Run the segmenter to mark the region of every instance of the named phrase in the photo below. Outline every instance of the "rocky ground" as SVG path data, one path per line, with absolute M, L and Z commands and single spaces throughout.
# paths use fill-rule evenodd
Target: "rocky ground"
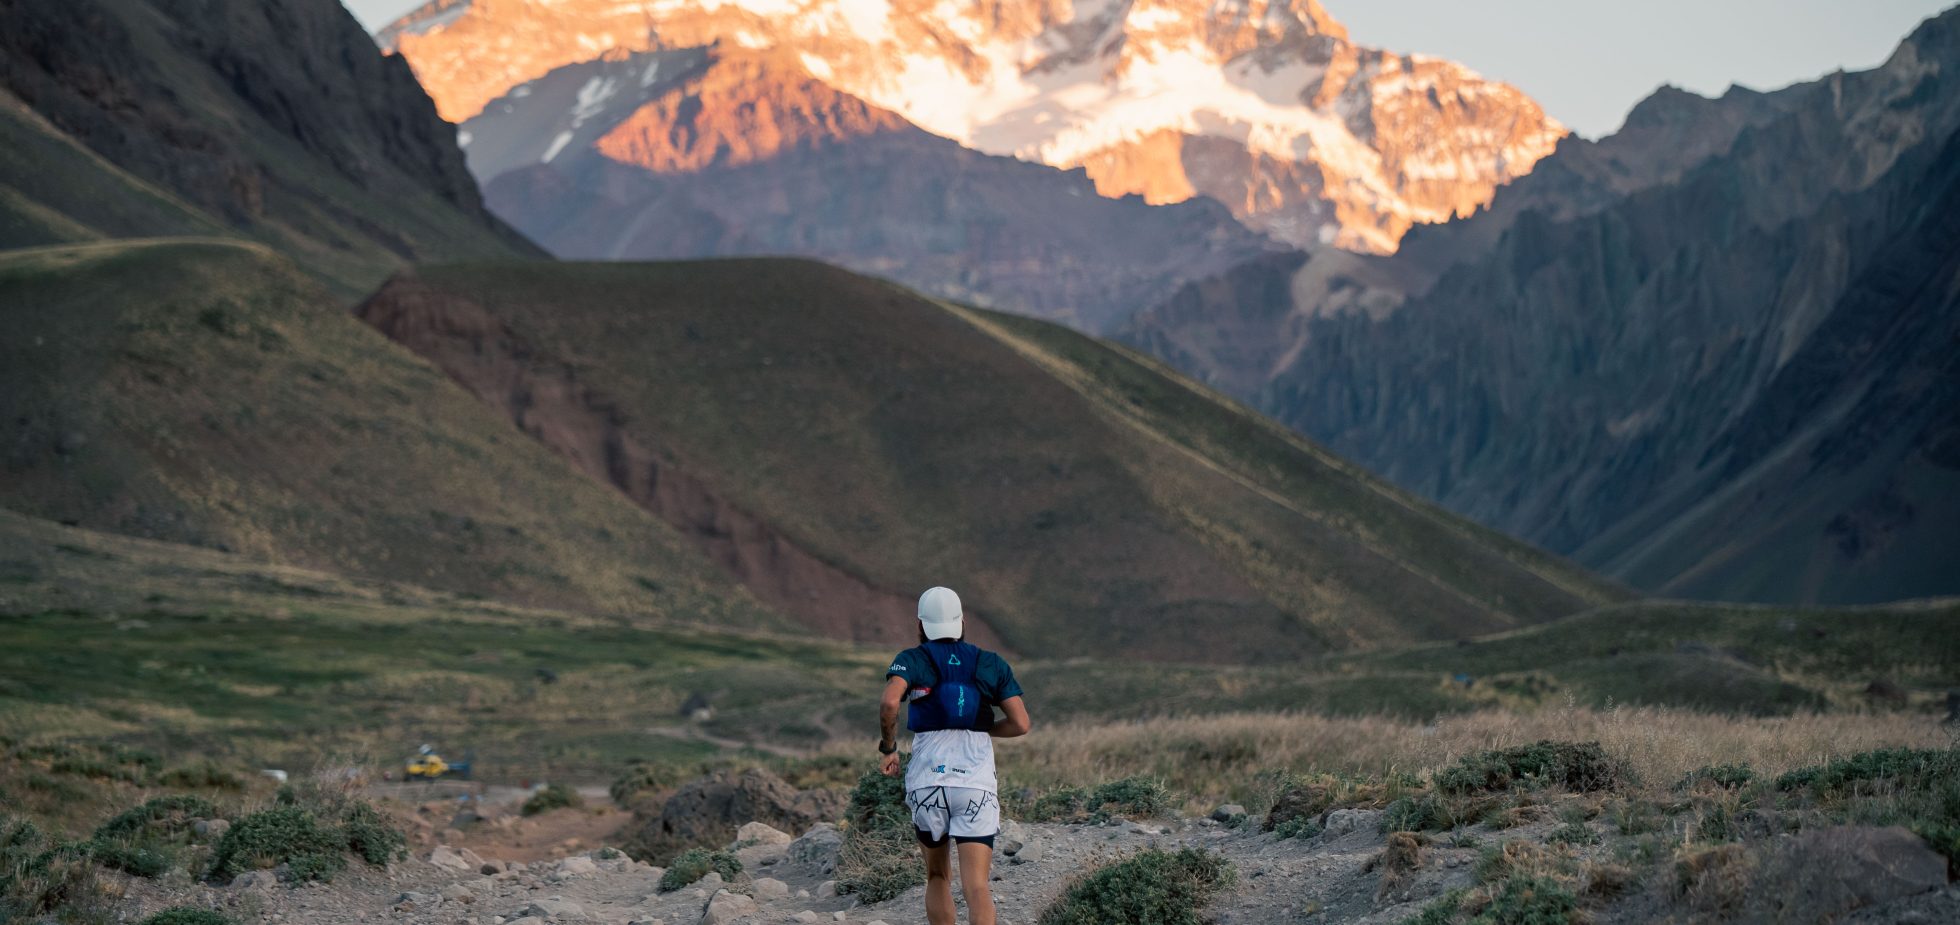
M 922 887 L 875 906 L 835 892 L 840 833 L 832 824 L 818 824 L 795 838 L 756 822 L 743 827 L 733 846 L 746 870 L 730 882 L 715 874 L 676 892 L 657 891 L 663 870 L 605 849 L 526 863 L 479 856 L 470 848 L 439 845 L 382 869 L 355 865 L 330 884 L 287 885 L 272 872 L 249 873 L 226 886 L 132 880 L 128 896 L 138 913 L 178 904 L 218 907 L 242 921 L 336 925 L 371 922 L 410 925 L 722 925 L 799 922 L 922 922 Z M 1481 850 L 1510 841 L 1560 853 L 1591 870 L 1608 870 L 1633 841 L 1602 820 L 1583 824 L 1599 839 L 1593 844 L 1570 844 L 1571 827 L 1547 822 L 1492 832 L 1480 828 L 1423 840 L 1382 834 L 1379 810 L 1335 810 L 1318 835 L 1290 839 L 1206 817 L 1068 825 L 1008 823 L 996 851 L 994 894 L 1002 923 L 1033 923 L 1076 874 L 1140 848 L 1201 847 L 1232 859 L 1239 880 L 1206 910 L 1219 925 L 1277 922 L 1396 923 L 1454 888 L 1473 886 Z M 1807 832 L 1773 841 L 1754 862 L 1739 855 L 1733 870 L 1749 872 L 1740 903 L 1717 897 L 1701 907 L 1670 884 L 1624 883 L 1598 920 L 1626 922 L 1707 918 L 1752 921 L 1789 920 L 1783 898 L 1804 891 L 1808 920 L 1829 920 L 1838 911 L 1854 911 L 1855 922 L 1960 922 L 1960 887 L 1946 883 L 1944 861 L 1899 829 L 1845 828 Z M 1547 838 L 1562 827 L 1567 839 Z

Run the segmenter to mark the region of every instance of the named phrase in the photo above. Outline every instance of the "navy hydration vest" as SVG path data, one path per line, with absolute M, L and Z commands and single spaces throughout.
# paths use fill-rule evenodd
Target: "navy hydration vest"
M 981 694 L 974 682 L 981 651 L 977 646 L 963 642 L 931 641 L 918 647 L 931 661 L 937 676 L 930 688 L 912 691 L 907 728 L 914 733 L 949 729 L 968 730 L 983 730 L 992 724 L 992 710 L 983 703 Z

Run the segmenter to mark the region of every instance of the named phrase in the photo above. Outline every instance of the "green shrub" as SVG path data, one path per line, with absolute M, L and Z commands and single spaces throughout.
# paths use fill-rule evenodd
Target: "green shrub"
M 281 787 L 274 807 L 247 815 L 233 824 L 215 846 L 209 876 L 228 879 L 246 871 L 286 864 L 296 881 L 330 880 L 346 866 L 346 855 L 350 853 L 377 867 L 406 855 L 407 838 L 372 804 L 339 792 L 312 787 Z
M 847 812 L 851 830 L 878 830 L 901 829 L 908 832 L 912 830 L 911 813 L 906 801 L 904 786 L 904 759 L 902 759 L 900 774 L 895 777 L 886 775 L 876 770 L 867 771 L 859 777 L 851 792 Z
M 1940 780 L 1960 776 L 1960 749 L 1925 749 L 1895 748 L 1865 752 L 1819 765 L 1797 769 L 1779 776 L 1775 783 L 1777 789 L 1785 792 L 1808 789 L 1827 795 L 1850 789 L 1862 783 L 1883 781 L 1906 787 L 1924 787 Z
M 1552 843 L 1560 843 L 1572 845 L 1592 845 L 1601 842 L 1601 837 L 1589 827 L 1579 822 L 1572 822 L 1561 826 L 1547 835 L 1546 841 Z
M 210 868 L 213 876 L 228 879 L 252 870 L 270 868 L 283 863 L 289 865 L 296 880 L 330 880 L 344 865 L 345 838 L 331 826 L 321 824 L 311 811 L 300 806 L 284 805 L 249 814 L 230 827 L 216 845 Z
M 384 866 L 390 861 L 407 855 L 407 841 L 403 832 L 394 826 L 386 816 L 370 804 L 363 802 L 352 802 L 341 811 L 339 827 L 347 849 L 371 865 Z
M 1272 830 L 1273 834 L 1280 839 L 1309 838 L 1319 834 L 1323 830 L 1315 817 L 1295 816 L 1278 823 Z
M 188 789 L 218 789 L 235 791 L 244 789 L 247 781 L 239 775 L 207 760 L 193 764 L 170 769 L 158 777 L 159 784 L 169 787 Z
M 1461 905 L 1466 891 L 1459 889 L 1450 891 L 1429 904 L 1416 914 L 1403 919 L 1399 925 L 1451 925 Z
M 72 922 L 114 922 L 111 904 L 102 889 L 96 865 L 85 846 L 76 844 L 59 845 L 51 843 L 31 821 L 0 816 L 0 922 L 33 919 L 59 912 L 64 920 Z
M 531 816 L 560 808 L 582 806 L 583 799 L 573 790 L 561 784 L 553 783 L 541 788 L 525 801 L 521 808 L 522 815 Z
M 1556 881 L 1538 877 L 1516 877 L 1506 881 L 1488 906 L 1471 920 L 1471 925 L 1567 925 L 1575 920 L 1577 915 L 1577 900 L 1573 893 Z
M 1093 819 L 1099 821 L 1115 816 L 1141 816 L 1146 817 L 1162 815 L 1172 807 L 1172 794 L 1159 779 L 1140 776 L 1132 776 L 1101 784 L 1088 796 L 1087 807 Z
M 1029 816 L 1033 821 L 1048 822 L 1072 822 L 1086 820 L 1086 808 L 1089 797 L 1088 790 L 1072 787 L 1061 787 L 1039 795 L 1029 809 Z
M 1173 807 L 1172 793 L 1157 779 L 1139 776 L 1133 776 L 1103 783 L 1092 791 L 1073 787 L 1062 787 L 1040 795 L 1030 807 L 1029 816 L 1035 821 L 1069 822 L 1102 821 L 1118 816 L 1147 817 L 1161 815 Z
M 153 879 L 159 877 L 169 870 L 173 859 L 171 854 L 150 845 L 112 841 L 92 840 L 83 846 L 89 857 L 104 866 L 125 872 L 135 876 Z
M 1234 883 L 1235 875 L 1228 860 L 1211 852 L 1187 848 L 1174 853 L 1150 849 L 1103 867 L 1075 880 L 1040 916 L 1040 925 L 1100 925 L 1115 922 L 1167 925 L 1200 925 L 1204 920 L 1199 911 L 1212 895 Z
M 1575 743 L 1545 740 L 1529 745 L 1488 751 L 1464 758 L 1435 775 L 1436 788 L 1446 793 L 1460 794 L 1557 785 L 1579 793 L 1610 789 L 1630 781 L 1631 774 L 1624 762 L 1609 757 L 1597 742 Z
M 724 880 L 732 880 L 742 872 L 744 866 L 734 855 L 726 852 L 694 848 L 683 852 L 671 861 L 658 884 L 659 892 L 672 892 L 683 888 L 697 881 L 711 872 L 719 873 Z
M 607 792 L 614 803 L 622 807 L 630 807 L 641 795 L 656 793 L 678 786 L 681 774 L 668 766 L 636 762 L 610 784 Z
M 217 817 L 217 808 L 208 800 L 193 795 L 167 795 L 153 798 L 108 820 L 95 830 L 93 837 L 98 840 L 126 838 L 147 835 L 169 835 L 185 831 L 193 819 Z
M 232 919 L 214 910 L 187 906 L 177 906 L 156 913 L 140 921 L 139 925 L 237 925 Z
M 1456 827 L 1460 822 L 1454 809 L 1434 794 L 1423 794 L 1413 797 L 1402 797 L 1391 803 L 1385 810 L 1381 825 L 1384 833 L 1402 831 L 1414 832 L 1429 831 L 1444 831 Z

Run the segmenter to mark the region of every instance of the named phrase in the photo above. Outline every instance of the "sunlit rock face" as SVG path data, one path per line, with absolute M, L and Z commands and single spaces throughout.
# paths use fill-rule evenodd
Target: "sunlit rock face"
M 911 0 L 438 0 L 384 30 L 378 38 L 408 60 L 446 118 L 462 123 L 526 81 L 612 51 L 673 50 L 714 44 L 788 54 L 826 85 L 976 150 L 1062 167 L 1083 167 L 1104 196 L 1139 194 L 1155 205 L 1204 196 L 1218 199 L 1248 226 L 1295 245 L 1326 244 L 1367 252 L 1391 252 L 1411 224 L 1444 221 L 1484 206 L 1497 186 L 1528 172 L 1567 131 L 1524 94 L 1452 62 L 1358 47 L 1315 0 L 1195 2 L 1191 0 L 987 0 L 963 3 Z

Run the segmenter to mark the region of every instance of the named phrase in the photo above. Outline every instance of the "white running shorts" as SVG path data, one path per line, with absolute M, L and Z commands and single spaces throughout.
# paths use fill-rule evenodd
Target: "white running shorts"
M 949 834 L 955 843 L 979 843 L 992 845 L 1000 827 L 1000 806 L 996 794 L 980 789 L 951 786 L 933 786 L 910 791 L 906 797 L 921 844 L 935 848 L 943 845 Z

